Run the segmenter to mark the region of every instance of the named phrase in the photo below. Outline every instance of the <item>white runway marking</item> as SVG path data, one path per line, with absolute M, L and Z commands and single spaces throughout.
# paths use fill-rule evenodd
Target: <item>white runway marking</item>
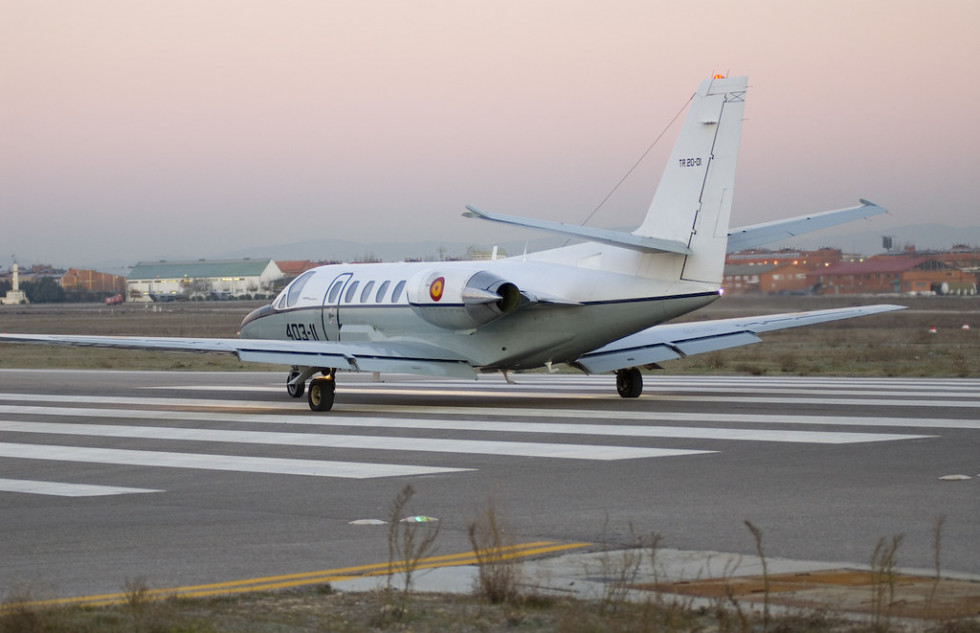
M 634 411 L 579 409 L 507 408 L 489 407 L 447 406 L 337 404 L 332 412 L 325 414 L 302 413 L 274 418 L 268 414 L 238 414 L 180 411 L 172 408 L 165 411 L 55 407 L 24 405 L 0 405 L 0 414 L 43 415 L 82 417 L 102 417 L 126 419 L 160 419 L 194 421 L 233 421 L 253 423 L 279 423 L 333 426 L 363 425 L 364 418 L 345 417 L 350 413 L 414 416 L 427 415 L 442 415 L 484 417 L 543 418 L 596 420 L 601 419 L 648 422 L 661 421 L 704 423 L 705 415 L 700 413 L 657 411 Z M 710 417 L 713 423 L 856 426 L 947 429 L 980 429 L 980 420 L 949 418 L 911 418 L 871 416 L 739 414 L 713 412 Z M 217 409 L 244 408 L 241 403 L 218 400 L 200 400 L 168 399 L 172 406 L 194 401 L 196 407 Z M 535 432 L 533 423 L 521 422 L 511 426 L 485 429 L 511 432 Z M 597 425 L 597 435 L 616 435 L 620 425 Z M 249 409 L 271 410 L 281 414 L 285 407 L 292 414 L 289 401 L 280 406 L 260 405 Z M 146 402 L 139 398 L 113 398 L 105 404 L 138 404 Z M 89 403 L 89 397 L 65 395 L 58 400 L 64 403 Z M 475 425 L 487 423 L 467 421 L 459 422 L 461 430 L 478 430 Z M 588 433 L 586 425 L 569 425 L 568 433 Z M 0 394 L 0 400 L 4 400 L 7 394 Z M 557 432 L 554 428 L 542 432 Z M 448 422 L 439 419 L 439 425 Z M 396 420 L 391 424 L 402 424 Z
M 362 479 L 372 478 L 435 474 L 472 470 L 464 468 L 444 468 L 403 465 L 311 460 L 184 453 L 30 444 L 0 443 L 0 457 L 137 466 L 196 469 Z
M 4 479 L 0 479 L 0 492 L 10 492 L 56 496 L 73 497 L 105 496 L 111 495 L 163 492 L 159 490 L 125 487 L 39 481 Z
M 30 433 L 209 442 L 221 442 L 334 448 L 476 454 L 597 460 L 601 461 L 700 454 L 714 451 L 549 443 L 468 440 L 350 435 L 241 431 L 145 426 L 98 425 L 0 421 L 0 431 Z
M 969 379 L 916 379 L 787 377 L 783 378 L 761 377 L 665 377 L 649 376 L 645 381 L 645 395 L 662 394 L 660 390 L 703 393 L 744 393 L 775 392 L 774 395 L 844 395 L 907 398 L 911 393 L 941 390 L 945 397 L 973 396 L 980 399 L 980 381 Z M 378 383 L 362 381 L 341 381 L 337 388 L 364 391 L 380 387 L 386 390 L 408 389 L 417 392 L 451 389 L 450 393 L 461 393 L 475 388 L 486 395 L 497 396 L 501 390 L 525 395 L 528 390 L 545 390 L 553 392 L 578 391 L 589 389 L 615 396 L 615 383 L 610 376 L 588 376 L 525 374 L 514 377 L 516 383 L 506 383 L 501 379 L 457 380 L 422 380 L 386 379 Z M 284 385 L 272 384 L 263 386 L 233 385 L 221 388 L 225 391 L 235 391 L 279 393 L 284 391 Z M 145 389 L 173 389 L 191 391 L 212 391 L 212 386 L 192 385 L 145 387 Z
M 473 412 L 468 409 L 446 407 L 439 411 L 423 408 L 415 413 L 444 413 L 457 415 L 454 420 L 377 417 L 353 417 L 333 414 L 280 417 L 220 413 L 19 406 L 0 405 L 0 414 L 56 415 L 63 417 L 86 417 L 172 421 L 234 422 L 342 427 L 469 431 L 558 435 L 587 435 L 591 436 L 726 440 L 823 444 L 842 444 L 919 439 L 932 436 L 904 434 L 776 430 L 736 429 L 679 426 L 611 425 L 524 422 L 493 422 L 458 418 L 462 415 L 493 415 L 487 411 Z M 240 439 L 236 439 L 227 431 L 214 431 L 225 434 L 206 441 L 250 442 L 400 450 L 408 450 L 595 459 L 616 459 L 610 447 L 507 442 L 470 442 L 470 448 L 461 448 L 463 441 L 355 436 L 364 439 L 361 446 L 356 439 L 344 443 L 334 439 L 348 436 L 273 433 L 249 435 L 243 431 Z M 24 423 L 0 421 L 0 431 L 74 434 L 123 435 L 125 428 L 145 429 L 149 427 L 106 426 L 105 433 L 88 433 L 79 430 L 83 426 L 74 424 Z M 618 415 L 587 415 L 582 412 L 557 411 L 557 418 L 579 417 L 588 419 L 622 417 Z M 175 437 L 157 437 L 153 439 L 205 439 L 189 436 L 193 429 L 173 429 Z M 556 454 L 555 446 L 561 446 L 570 451 L 569 455 Z M 837 424 L 837 418 L 821 418 L 821 424 Z M 145 430 L 126 437 L 149 437 Z M 619 459 L 661 455 L 625 455 Z M 178 431 L 187 433 L 189 437 L 176 437 Z M 704 415 L 690 417 L 703 422 Z M 980 422 L 972 422 L 973 427 L 980 428 Z
M 496 456 L 590 460 L 622 460 L 715 453 L 719 442 L 736 441 L 836 445 L 921 439 L 935 436 L 890 432 L 885 429 L 980 429 L 980 421 L 971 411 L 980 407 L 980 381 L 958 380 L 740 378 L 736 377 L 656 379 L 647 385 L 647 410 L 623 410 L 610 378 L 535 375 L 519 377 L 520 385 L 508 385 L 501 380 L 453 381 L 396 380 L 373 384 L 358 377 L 340 385 L 340 391 L 354 394 L 449 396 L 442 405 L 338 403 L 330 414 L 308 413 L 304 401 L 285 398 L 282 385 L 236 386 L 193 385 L 160 387 L 174 391 L 165 397 L 73 395 L 65 394 L 0 393 L 0 435 L 6 440 L 28 432 L 36 442 L 54 441 L 60 445 L 0 443 L 0 458 L 22 459 L 330 477 L 370 478 L 466 472 L 472 468 L 425 466 L 426 455 L 434 453 L 468 455 Z M 247 450 L 234 445 L 301 447 L 317 451 L 350 450 L 377 451 L 372 457 L 402 451 L 399 458 L 416 462 L 410 465 L 387 464 L 383 458 L 352 462 L 260 456 L 261 448 L 248 449 L 248 456 L 148 450 L 173 447 L 140 443 L 149 442 L 185 442 L 195 450 L 205 442 L 222 444 L 221 454 Z M 130 487 L 0 479 L 0 491 L 71 496 L 121 494 L 154 490 Z M 217 390 L 270 393 L 267 401 L 180 397 L 179 391 Z M 821 415 L 785 415 L 753 411 L 752 404 L 822 404 Z M 70 437 L 127 438 L 137 450 L 66 446 Z M 562 436 L 618 439 L 620 445 L 560 443 Z M 915 418 L 921 408 L 939 406 L 952 417 Z M 684 448 L 661 448 L 648 445 L 659 439 L 685 443 Z M 568 403 L 558 409 L 535 406 L 545 398 Z M 502 398 L 523 406 L 486 406 Z M 666 410 L 673 403 L 684 403 L 687 413 Z M 466 406 L 469 395 L 481 399 L 484 406 Z M 690 412 L 690 402 L 706 404 L 705 411 Z M 533 441 L 512 441 L 512 436 L 534 434 Z M 740 414 L 716 403 L 743 405 Z M 576 408 L 581 399 L 593 401 L 592 408 Z M 475 433 L 490 434 L 490 439 L 471 437 Z M 257 430 L 239 430 L 245 424 Z M 469 465 L 462 456 L 456 463 Z
M 682 402 L 744 404 L 800 404 L 854 406 L 871 406 L 890 409 L 901 407 L 923 408 L 936 408 L 936 401 L 924 395 L 914 399 L 907 398 L 855 397 L 812 398 L 772 396 L 712 396 L 663 394 L 651 391 L 642 397 L 660 402 Z M 71 396 L 44 394 L 12 394 L 2 393 L 0 401 L 22 400 L 56 403 L 70 401 L 81 403 L 110 404 L 134 404 L 144 406 L 220 406 L 256 410 L 281 409 L 289 404 L 285 401 L 279 403 L 214 399 L 190 399 L 123 397 Z M 557 394 L 551 392 L 531 391 L 493 392 L 485 390 L 461 389 L 400 388 L 384 385 L 338 384 L 338 393 L 376 393 L 384 395 L 409 395 L 491 397 L 518 399 L 555 399 Z M 941 403 L 944 408 L 980 408 L 980 395 L 972 400 L 951 400 L 945 397 Z M 578 393 L 572 394 L 561 393 L 559 397 L 564 400 L 577 399 L 596 401 L 602 400 L 602 395 Z M 607 399 L 614 402 L 620 402 L 618 395 L 610 394 Z M 306 403 L 294 401 L 295 406 Z
M 662 392 L 648 386 L 641 397 L 666 402 L 681 402 L 771 404 L 799 404 L 892 407 L 935 407 L 936 403 L 925 397 L 910 400 L 908 391 L 895 391 L 890 398 L 887 392 L 877 390 L 861 392 L 842 390 L 833 393 L 819 390 L 806 390 L 810 393 L 825 394 L 829 397 L 795 397 L 784 395 L 795 392 L 780 390 L 775 395 L 757 396 L 740 395 L 727 390 L 718 390 L 732 395 L 682 395 Z M 502 389 L 441 388 L 424 385 L 408 388 L 394 386 L 390 384 L 338 383 L 338 394 L 346 393 L 396 395 L 427 395 L 431 396 L 530 399 L 598 400 L 604 398 L 616 402 L 621 400 L 614 390 L 607 393 L 582 393 L 582 388 L 569 388 L 570 394 L 554 389 L 548 391 L 521 389 L 520 385 Z M 944 398 L 942 406 L 952 408 L 980 408 L 980 396 L 975 394 L 959 399 Z M 226 401 L 227 406 L 241 406 L 251 408 L 261 408 L 264 404 L 253 401 Z M 272 393 L 285 390 L 281 388 L 271 389 L 244 389 L 249 392 L 266 391 Z M 160 399 L 147 397 L 144 402 L 151 404 Z M 189 399 L 187 403 L 208 402 L 204 400 Z M 176 388 L 196 391 L 196 386 Z M 744 391 L 758 393 L 761 389 L 752 389 Z M 701 391 L 696 389 L 685 389 L 684 391 Z

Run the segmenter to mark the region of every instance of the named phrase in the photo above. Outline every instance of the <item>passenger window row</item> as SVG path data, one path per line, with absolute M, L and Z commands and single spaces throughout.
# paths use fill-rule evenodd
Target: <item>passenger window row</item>
M 336 280 L 328 293 L 327 304 L 337 304 L 340 293 L 347 282 L 346 290 L 343 296 L 343 303 L 352 303 L 356 295 L 361 280 L 353 280 L 348 283 L 346 279 Z M 372 280 L 366 283 L 360 293 L 359 298 L 360 303 L 368 303 L 376 282 Z M 380 285 L 374 297 L 374 301 L 377 305 L 383 302 L 391 282 L 385 279 Z M 398 303 L 407 281 L 402 280 L 396 284 L 389 299 L 389 303 Z
M 360 280 L 350 280 L 348 275 L 334 281 L 327 294 L 326 304 L 334 305 L 340 302 L 340 294 L 346 285 L 346 290 L 343 295 L 343 303 L 352 303 L 357 296 L 360 303 L 365 304 L 370 302 L 376 283 L 373 279 L 366 282 L 358 295 L 358 289 L 361 284 Z M 297 304 L 301 296 L 301 292 L 315 272 L 312 270 L 305 273 L 292 282 L 274 303 L 276 309 L 292 308 Z M 386 280 L 378 284 L 377 291 L 373 294 L 374 303 L 380 304 L 385 301 L 391 281 Z M 395 284 L 388 302 L 393 304 L 400 302 L 406 283 L 404 279 Z

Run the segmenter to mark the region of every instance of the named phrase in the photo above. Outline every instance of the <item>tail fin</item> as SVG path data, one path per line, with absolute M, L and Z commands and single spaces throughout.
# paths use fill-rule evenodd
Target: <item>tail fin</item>
M 685 280 L 721 283 L 724 265 L 737 157 L 747 83 L 747 77 L 714 78 L 702 82 L 693 98 L 686 118 L 645 219 L 632 234 L 645 237 L 682 242 L 688 245 L 691 254 L 686 256 L 681 276 Z

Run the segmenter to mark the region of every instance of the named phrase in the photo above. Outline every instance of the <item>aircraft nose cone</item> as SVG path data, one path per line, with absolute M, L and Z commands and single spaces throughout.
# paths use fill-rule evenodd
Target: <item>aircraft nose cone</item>
M 251 328 L 249 325 L 262 318 L 270 315 L 275 312 L 271 304 L 256 309 L 246 315 L 241 324 L 240 329 L 240 336 L 243 338 L 250 338 L 248 333 Z

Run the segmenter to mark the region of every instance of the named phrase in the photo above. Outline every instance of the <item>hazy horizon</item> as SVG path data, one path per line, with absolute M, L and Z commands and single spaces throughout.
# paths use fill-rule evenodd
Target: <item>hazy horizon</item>
M 481 243 L 535 240 L 540 234 L 463 219 L 463 205 L 578 224 L 586 218 L 685 104 L 699 82 L 717 72 L 750 76 L 732 220 L 739 225 L 854 205 L 862 197 L 890 208 L 891 214 L 858 225 L 856 232 L 931 222 L 960 226 L 976 224 L 978 128 L 973 112 L 980 90 L 972 80 L 973 61 L 980 59 L 980 3 L 969 1 L 754 1 L 669 4 L 632 0 L 614 3 L 537 1 L 484 3 L 461 0 L 356 3 L 225 1 L 141 3 L 124 0 L 93 0 L 85 3 L 0 0 L 0 116 L 5 128 L 0 160 L 0 247 L 23 262 L 76 265 L 113 259 L 138 260 L 164 253 L 176 259 L 326 237 L 364 243 L 434 240 Z M 679 125 L 675 124 L 621 189 L 588 224 L 595 226 L 637 226 L 643 217 Z

